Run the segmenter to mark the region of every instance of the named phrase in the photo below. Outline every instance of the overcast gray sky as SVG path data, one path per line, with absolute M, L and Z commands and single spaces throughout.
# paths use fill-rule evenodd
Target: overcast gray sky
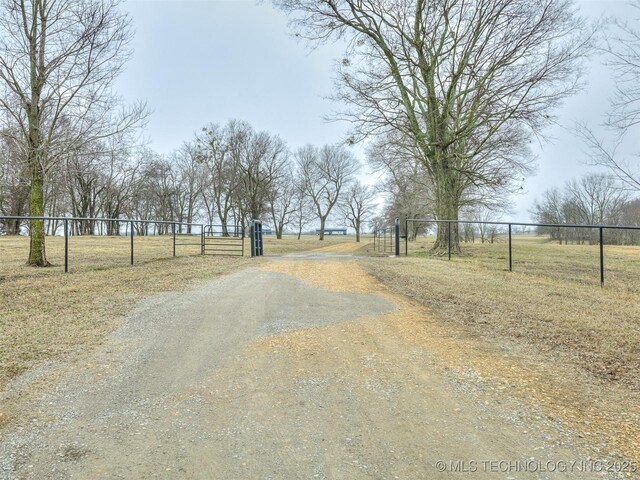
M 327 123 L 322 118 L 337 106 L 324 98 L 331 93 L 334 61 L 340 57 L 343 49 L 338 45 L 329 45 L 313 51 L 290 36 L 285 16 L 265 2 L 249 0 L 126 0 L 124 7 L 132 16 L 136 32 L 134 43 L 135 54 L 115 88 L 128 100 L 144 99 L 153 111 L 146 133 L 152 148 L 161 153 L 166 153 L 178 147 L 197 130 L 209 122 L 225 123 L 230 117 L 246 120 L 258 129 L 279 134 L 293 148 L 309 143 L 318 144 L 333 143 L 346 137 L 350 125 L 343 123 Z M 536 148 L 538 163 L 537 175 L 526 180 L 524 194 L 514 198 L 514 212 L 507 217 L 517 220 L 527 220 L 532 202 L 547 188 L 593 170 L 584 164 L 584 146 L 563 128 L 553 127 L 547 132 L 554 140 Z M 588 85 L 584 92 L 569 99 L 558 113 L 560 124 L 568 126 L 579 120 L 596 126 L 601 122 L 613 89 L 610 73 L 594 58 L 587 80 Z M 596 17 L 601 14 L 622 16 L 630 11 L 624 0 L 577 0 L 585 15 Z M 361 148 L 355 148 L 356 153 L 364 161 Z

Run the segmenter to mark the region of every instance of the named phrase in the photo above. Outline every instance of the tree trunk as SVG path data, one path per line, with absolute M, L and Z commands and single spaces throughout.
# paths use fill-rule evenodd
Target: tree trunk
M 319 240 L 322 241 L 324 240 L 324 233 L 325 229 L 326 217 L 322 217 L 321 215 L 320 220 L 320 227 Z
M 435 179 L 434 184 L 436 197 L 435 202 L 436 215 L 438 220 L 458 220 L 460 200 L 456 187 L 455 172 L 443 167 Z M 451 223 L 450 228 L 448 223 L 442 222 L 438 222 L 436 240 L 432 248 L 432 252 L 439 254 L 443 254 L 448 251 L 449 245 L 449 232 L 451 232 L 451 251 L 460 253 L 459 232 L 459 224 L 455 223 Z
M 29 162 L 31 178 L 30 203 L 30 217 L 40 217 L 44 215 L 44 172 L 37 151 L 32 149 L 29 153 L 30 157 Z M 45 244 L 45 221 L 38 219 L 30 221 L 30 250 L 28 262 L 29 265 L 44 267 L 51 265 L 46 259 Z
M 40 109 L 40 101 L 43 85 L 38 73 L 38 67 L 44 54 L 38 56 L 38 42 L 40 42 L 40 48 L 44 48 L 45 33 L 40 31 L 40 38 L 36 35 L 32 35 L 29 40 L 30 81 L 31 97 L 26 109 L 28 125 L 28 144 L 27 161 L 30 177 L 30 189 L 29 204 L 31 217 L 44 217 L 45 196 L 44 187 L 45 174 L 44 167 L 45 154 L 41 134 L 41 127 L 42 113 Z M 27 264 L 35 266 L 45 267 L 50 265 L 46 258 L 45 245 L 45 221 L 40 220 L 31 220 L 30 227 L 30 251 Z M 34 18 L 40 12 L 34 6 Z M 33 23 L 38 19 L 32 18 Z
M 19 220 L 7 220 L 6 224 L 6 231 L 7 235 L 19 235 L 20 231 L 20 225 L 21 221 Z
M 356 233 L 356 242 L 359 243 L 360 243 L 360 221 L 356 221 L 356 229 L 355 227 Z

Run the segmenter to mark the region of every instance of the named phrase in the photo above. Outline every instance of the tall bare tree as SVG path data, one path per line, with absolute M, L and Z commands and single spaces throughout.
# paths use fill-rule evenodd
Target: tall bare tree
M 308 144 L 297 151 L 295 157 L 302 180 L 303 190 L 313 204 L 316 215 L 320 222 L 320 240 L 324 240 L 324 233 L 326 221 L 334 207 L 337 203 L 343 190 L 351 183 L 359 165 L 353 154 L 342 145 L 326 145 L 320 148 Z
M 114 146 L 108 150 L 106 164 L 103 170 L 103 180 L 104 186 L 100 201 L 100 209 L 103 217 L 117 219 L 124 213 L 134 193 L 138 179 L 138 175 L 141 165 L 138 161 L 138 148 L 116 148 L 115 145 L 123 145 L 122 138 L 114 137 L 107 140 Z M 120 235 L 120 222 L 107 222 L 107 235 Z
M 351 227 L 355 228 L 356 234 L 356 242 L 360 243 L 361 234 L 363 225 L 370 219 L 376 207 L 374 190 L 356 181 L 350 185 L 339 202 L 339 206 L 340 210 Z
M 48 170 L 68 152 L 96 139 L 105 137 L 138 123 L 146 115 L 142 105 L 118 111 L 120 103 L 110 89 L 114 80 L 122 70 L 131 53 L 129 46 L 133 33 L 129 16 L 120 11 L 120 0 L 1 0 L 0 8 L 0 117 L 14 128 L 28 165 L 30 184 L 29 210 L 31 216 L 38 217 L 44 214 L 45 177 Z M 44 221 L 34 219 L 30 225 L 31 245 L 28 263 L 39 266 L 49 265 L 46 257 Z
M 186 232 L 190 234 L 192 231 L 192 223 L 200 205 L 202 197 L 203 180 L 206 175 L 206 167 L 199 161 L 197 149 L 191 143 L 186 143 L 177 151 L 173 153 L 172 160 L 176 166 L 177 174 L 177 191 L 176 200 L 177 204 L 176 208 L 177 216 L 176 220 L 187 223 Z M 179 227 L 182 232 L 182 225 Z
M 341 116 L 354 122 L 361 136 L 398 129 L 414 143 L 433 185 L 436 217 L 457 220 L 462 199 L 470 188 L 485 197 L 519 185 L 513 183 L 529 172 L 530 154 L 528 144 L 531 133 L 541 134 L 556 106 L 579 87 L 580 62 L 591 47 L 590 37 L 570 0 L 323 0 L 273 0 L 275 4 L 290 13 L 298 34 L 312 41 L 325 41 L 337 38 L 345 40 L 349 46 L 338 72 L 338 97 L 351 107 Z M 435 249 L 447 245 L 447 231 L 439 228 Z
M 289 158 L 289 151 L 284 141 L 279 137 L 266 132 L 255 132 L 248 124 L 246 130 L 247 135 L 245 141 L 240 147 L 239 155 L 235 159 L 235 166 L 237 174 L 238 186 L 236 198 L 237 204 L 242 213 L 243 220 L 261 219 L 268 211 L 268 201 L 279 180 L 286 174 Z
M 274 226 L 277 239 L 282 239 L 285 228 L 296 219 L 295 213 L 298 206 L 296 201 L 297 191 L 294 174 L 292 170 L 291 165 L 287 165 L 272 186 L 268 198 L 268 208 L 270 216 Z
M 297 239 L 300 241 L 303 229 L 315 218 L 314 205 L 310 198 L 306 193 L 306 186 L 304 177 L 302 173 L 299 169 L 295 169 L 293 177 L 293 186 L 294 190 L 293 205 L 293 210 L 291 214 L 292 219 L 291 220 L 297 231 Z
M 222 226 L 224 235 L 228 235 L 227 226 L 233 209 L 234 199 L 238 185 L 237 173 L 235 165 L 241 155 L 242 146 L 246 138 L 244 128 L 235 121 L 231 121 L 224 128 L 217 124 L 211 124 L 203 128 L 201 132 L 196 135 L 195 142 L 199 160 L 207 167 L 209 176 L 202 188 L 203 201 L 208 212 L 209 222 L 214 223 L 213 214 L 216 214 Z

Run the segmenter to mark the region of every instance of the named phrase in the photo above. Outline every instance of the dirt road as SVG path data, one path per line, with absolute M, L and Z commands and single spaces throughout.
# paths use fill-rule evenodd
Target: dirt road
M 425 312 L 388 293 L 358 267 L 356 259 L 330 251 L 268 260 L 258 266 L 203 284 L 190 292 L 158 295 L 140 304 L 124 325 L 94 351 L 54 367 L 55 383 L 42 395 L 22 403 L 23 420 L 0 432 L 0 478 L 209 478 L 224 479 L 335 478 L 426 479 L 449 478 L 618 478 L 584 471 L 601 468 L 589 461 L 590 450 L 555 422 L 479 387 L 473 372 L 455 376 L 439 363 L 437 349 L 429 349 L 429 343 L 438 342 L 438 332 L 418 339 L 410 324 L 420 321 Z M 30 382 L 14 386 L 16 396 Z

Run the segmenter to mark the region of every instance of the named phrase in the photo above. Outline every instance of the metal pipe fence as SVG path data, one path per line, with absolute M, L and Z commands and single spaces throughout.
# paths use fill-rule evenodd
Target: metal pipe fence
M 404 251 L 405 256 L 409 256 L 409 240 L 419 229 L 416 224 L 428 229 L 435 225 L 446 224 L 446 255 L 450 261 L 454 250 L 458 247 L 453 240 L 454 237 L 460 240 L 460 226 L 469 225 L 487 225 L 500 228 L 494 234 L 507 237 L 506 259 L 508 271 L 512 272 L 514 268 L 514 258 L 513 247 L 514 227 L 536 228 L 538 234 L 546 234 L 558 241 L 588 243 L 598 246 L 599 276 L 601 288 L 605 283 L 605 231 L 618 232 L 618 237 L 616 245 L 628 243 L 640 245 L 640 226 L 629 225 L 569 224 L 563 224 L 519 222 L 423 219 L 409 218 L 404 221 L 404 233 L 398 227 L 399 223 L 397 219 L 394 226 L 378 228 L 374 230 L 374 251 L 385 253 L 392 253 L 399 257 L 401 253 L 399 242 L 400 238 L 404 239 L 405 246 Z M 393 238 L 393 234 L 398 241 L 391 244 L 387 241 L 387 237 Z M 621 232 L 633 232 L 625 236 Z M 454 236 L 454 226 L 456 231 Z
M 224 229 L 225 233 L 230 230 L 235 240 L 233 249 L 229 249 L 223 253 L 211 250 L 210 246 L 211 242 L 209 237 L 217 234 L 216 226 L 202 223 L 185 222 L 166 220 L 84 217 L 44 216 L 39 217 L 21 216 L 0 216 L 0 226 L 6 226 L 12 221 L 12 235 L 0 231 L 0 239 L 5 236 L 24 236 L 28 234 L 31 220 L 40 220 L 45 222 L 45 230 L 49 237 L 63 237 L 64 272 L 68 274 L 70 266 L 70 259 L 71 239 L 77 237 L 118 237 L 124 239 L 128 238 L 128 264 L 134 265 L 136 258 L 136 246 L 135 237 L 167 237 L 171 239 L 171 248 L 168 252 L 175 258 L 178 254 L 178 248 L 187 246 L 198 247 L 198 255 L 213 254 L 221 254 L 244 255 L 244 232 L 237 226 L 230 226 Z

